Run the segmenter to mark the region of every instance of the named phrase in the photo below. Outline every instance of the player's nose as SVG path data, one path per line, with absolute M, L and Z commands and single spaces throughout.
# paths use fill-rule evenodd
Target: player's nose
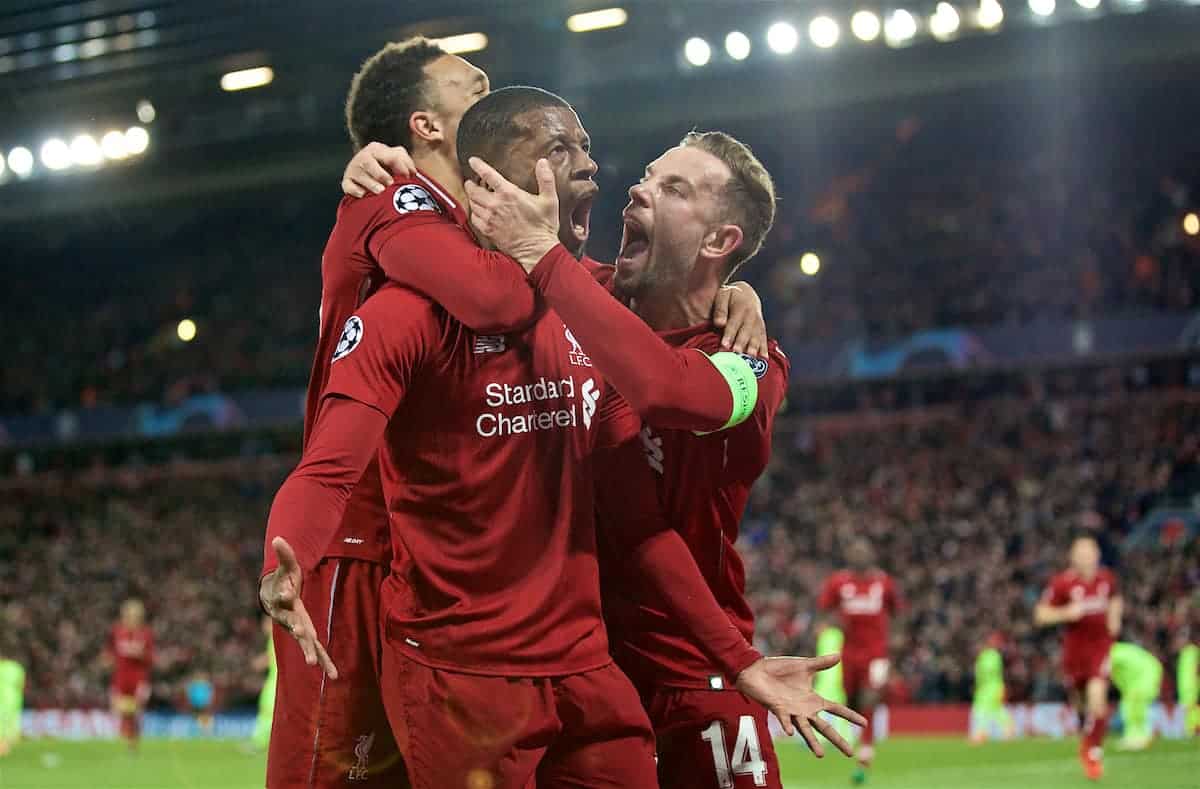
M 628 192 L 630 199 L 630 205 L 648 207 L 649 203 L 648 198 L 648 190 L 643 182 L 639 182 L 630 187 Z
M 587 152 L 582 152 L 575 164 L 574 178 L 588 180 L 592 179 L 598 171 L 598 165 Z

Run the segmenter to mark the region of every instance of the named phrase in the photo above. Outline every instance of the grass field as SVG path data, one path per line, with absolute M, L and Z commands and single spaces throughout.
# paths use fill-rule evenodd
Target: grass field
M 236 743 L 217 741 L 149 741 L 135 757 L 115 743 L 24 742 L 15 752 L 0 761 L 0 789 L 257 789 L 263 785 L 264 757 L 244 754 Z M 877 764 L 867 786 L 891 789 L 1066 789 L 1095 786 L 1083 778 L 1074 756 L 1073 741 L 1025 741 L 970 747 L 960 740 L 936 739 L 898 739 L 885 742 L 878 750 Z M 1105 786 L 1135 789 L 1197 789 L 1200 785 L 1200 739 L 1187 742 L 1158 742 L 1147 752 L 1130 755 L 1109 751 Z M 780 757 L 788 789 L 823 789 L 848 786 L 852 763 L 839 756 L 827 756 L 822 762 L 811 758 L 803 748 L 789 743 L 780 745 Z

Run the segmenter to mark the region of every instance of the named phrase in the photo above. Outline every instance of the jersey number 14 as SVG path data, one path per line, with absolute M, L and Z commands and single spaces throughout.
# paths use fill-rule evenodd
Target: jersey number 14
M 723 723 L 719 720 L 714 721 L 701 733 L 701 738 L 709 744 L 712 751 L 718 784 L 723 789 L 734 789 L 734 775 L 749 775 L 753 777 L 755 786 L 766 786 L 767 767 L 763 757 L 754 718 L 748 714 L 739 718 L 738 731 L 731 759 L 726 748 L 726 738 Z

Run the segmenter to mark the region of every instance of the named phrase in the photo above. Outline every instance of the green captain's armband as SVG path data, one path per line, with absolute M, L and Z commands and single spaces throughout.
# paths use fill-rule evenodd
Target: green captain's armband
M 725 425 L 713 432 L 719 432 L 739 425 L 751 415 L 757 403 L 758 391 L 757 379 L 766 373 L 767 362 L 757 359 L 752 361 L 737 353 L 724 351 L 706 356 L 721 374 L 729 386 L 733 401 L 732 413 Z M 696 435 L 707 435 L 705 431 L 694 431 Z

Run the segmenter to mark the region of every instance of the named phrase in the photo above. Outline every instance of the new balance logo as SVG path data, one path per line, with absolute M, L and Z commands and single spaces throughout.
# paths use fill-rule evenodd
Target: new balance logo
M 504 335 L 482 335 L 476 337 L 474 345 L 474 354 L 495 353 L 500 353 L 506 351 L 506 344 Z
M 594 383 L 593 379 L 589 378 L 581 388 L 582 410 L 583 420 L 586 428 L 590 428 L 597 406 L 601 393 Z
M 664 457 L 663 442 L 662 438 L 654 435 L 649 427 L 644 427 L 639 434 L 648 463 L 652 469 L 660 475 L 664 473 Z

